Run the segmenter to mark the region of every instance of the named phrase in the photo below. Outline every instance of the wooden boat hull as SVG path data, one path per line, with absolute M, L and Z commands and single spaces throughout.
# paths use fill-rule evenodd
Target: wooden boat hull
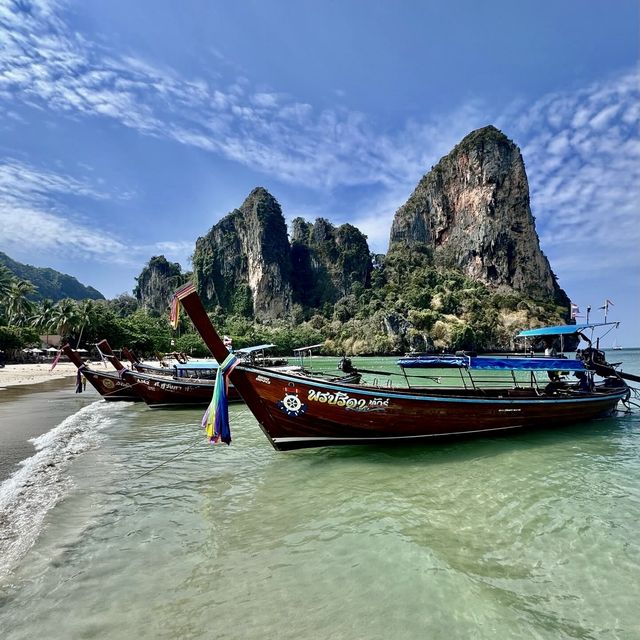
M 311 447 L 362 444 L 380 444 L 423 441 L 438 438 L 463 437 L 521 429 L 538 428 L 577 423 L 610 413 L 627 393 L 626 389 L 603 390 L 602 394 L 581 394 L 577 391 L 573 397 L 537 396 L 523 389 L 509 395 L 508 391 L 497 392 L 491 397 L 478 397 L 464 391 L 443 393 L 407 389 L 395 391 L 386 389 L 328 384 L 295 376 L 278 375 L 264 370 L 239 367 L 234 370 L 235 383 L 243 388 L 247 385 L 256 391 L 256 397 L 246 400 L 272 445 L 281 451 Z
M 136 391 L 150 408 L 197 406 L 206 406 L 211 402 L 214 386 L 214 381 L 198 381 L 194 380 L 188 381 L 160 375 L 156 376 L 140 372 L 124 370 L 121 375 L 124 380 L 135 387 Z M 235 387 L 229 385 L 228 398 L 230 402 L 242 402 L 242 398 Z
M 275 449 L 284 450 L 333 445 L 362 444 L 410 443 L 433 439 L 497 433 L 522 429 L 570 425 L 608 414 L 614 410 L 618 402 L 628 397 L 630 390 L 620 378 L 611 378 L 595 390 L 583 393 L 575 389 L 541 392 L 534 388 L 513 387 L 508 389 L 484 388 L 451 389 L 423 388 L 391 389 L 333 383 L 239 364 L 228 374 Z M 218 363 L 223 362 L 229 353 L 211 323 L 193 285 L 187 284 L 175 293 Z
M 117 372 L 99 371 L 87 367 L 80 357 L 69 345 L 65 345 L 62 350 L 69 360 L 74 363 L 87 380 L 106 401 L 141 401 L 142 399 L 130 382 L 124 380 Z
M 114 367 L 121 378 L 132 386 L 150 408 L 171 407 L 206 406 L 211 402 L 215 381 L 211 380 L 170 377 L 164 370 L 160 375 L 126 369 L 116 356 L 106 340 L 102 340 L 97 346 Z M 228 395 L 228 399 L 233 402 L 242 400 L 238 392 L 230 384 Z M 131 357 L 133 367 L 138 363 Z
M 112 373 L 93 370 L 83 366 L 80 370 L 87 380 L 98 392 L 107 401 L 142 401 L 141 396 L 137 393 L 134 385 L 120 377 L 117 372 Z

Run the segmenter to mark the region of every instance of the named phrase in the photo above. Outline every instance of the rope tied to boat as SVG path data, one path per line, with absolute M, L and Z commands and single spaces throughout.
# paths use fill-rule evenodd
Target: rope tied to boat
M 621 401 L 626 410 L 620 413 L 631 413 L 633 410 L 633 408 L 640 409 L 640 389 L 635 387 L 628 386 L 628 391 L 626 396 Z M 630 398 L 633 396 L 633 400 Z
M 216 444 L 221 441 L 229 445 L 231 442 L 231 435 L 229 422 L 228 405 L 228 377 L 231 372 L 240 361 L 234 354 L 229 354 L 225 360 L 221 363 L 216 377 L 213 394 L 211 402 L 204 415 L 202 421 L 202 425 L 205 429 L 210 443 Z

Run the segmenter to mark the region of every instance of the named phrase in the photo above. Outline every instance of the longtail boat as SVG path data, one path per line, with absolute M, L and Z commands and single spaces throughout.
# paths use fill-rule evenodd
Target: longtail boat
M 142 397 L 137 392 L 135 384 L 128 380 L 124 380 L 120 373 L 107 370 L 98 370 L 90 367 L 83 361 L 75 350 L 68 344 L 62 347 L 63 353 L 67 356 L 69 360 L 75 364 L 79 371 L 86 379 L 106 401 L 141 401 Z
M 122 348 L 122 353 L 129 361 L 133 370 L 154 375 L 167 375 L 178 378 L 195 378 L 203 380 L 216 380 L 218 365 L 217 361 L 209 359 L 192 359 L 182 354 L 184 359 L 166 362 L 161 360 L 158 365 L 142 362 L 129 348 Z M 240 349 L 234 352 L 239 358 L 252 364 L 269 368 L 286 368 L 299 370 L 301 366 L 297 365 L 290 366 L 285 358 L 266 357 L 265 351 L 276 346 L 272 344 L 261 344 Z M 100 347 L 96 345 L 99 351 Z
M 200 406 L 208 405 L 211 401 L 215 382 L 210 379 L 179 378 L 164 374 L 153 374 L 127 369 L 113 352 L 109 344 L 105 339 L 97 344 L 98 349 L 117 371 L 117 375 L 124 381 L 132 386 L 150 408 L 171 407 Z M 230 385 L 228 396 L 230 402 L 242 402 L 241 395 Z
M 277 451 L 334 445 L 404 443 L 424 442 L 437 438 L 490 434 L 579 423 L 612 413 L 619 402 L 628 400 L 631 391 L 622 377 L 614 370 L 600 382 L 594 382 L 594 371 L 588 360 L 574 361 L 567 359 L 560 363 L 545 361 L 545 367 L 560 367 L 560 371 L 576 370 L 580 379 L 576 384 L 540 385 L 528 366 L 511 369 L 508 363 L 501 362 L 498 369 L 508 371 L 512 381 L 498 386 L 493 380 L 483 384 L 475 383 L 470 363 L 461 362 L 459 368 L 469 375 L 466 386 L 451 388 L 429 386 L 393 388 L 328 382 L 291 373 L 278 372 L 240 363 L 230 369 L 229 378 L 244 400 L 272 445 Z M 175 297 L 183 306 L 214 357 L 222 364 L 230 355 L 209 319 L 193 285 L 189 284 L 176 291 Z M 516 369 L 531 377 L 531 382 L 525 385 L 515 374 Z
M 215 379 L 190 377 L 198 368 L 188 369 L 186 373 L 181 372 L 179 368 L 166 368 L 159 373 L 152 373 L 127 369 L 117 357 L 105 339 L 96 345 L 98 349 L 117 371 L 120 378 L 132 386 L 150 408 L 200 406 L 208 405 L 211 401 L 215 383 Z M 250 347 L 236 352 L 241 358 L 246 358 L 252 354 L 261 352 L 266 348 L 274 345 L 259 345 L 254 347 Z M 229 402 L 240 402 L 244 400 L 232 384 L 228 388 L 227 398 Z M 300 367 L 275 366 L 267 368 L 268 371 L 284 371 L 299 370 Z M 216 372 L 218 365 L 216 361 L 215 368 L 211 362 L 203 364 L 206 370 Z M 346 379 L 358 382 L 359 376 L 355 374 L 347 374 Z M 331 380 L 342 379 L 346 376 L 330 376 Z M 312 375 L 320 376 L 320 373 Z
M 210 380 L 214 380 L 217 374 L 218 364 L 215 360 L 186 360 L 182 362 L 165 363 L 151 364 L 141 361 L 132 351 L 125 347 L 121 350 L 123 355 L 130 363 L 132 370 L 142 373 L 180 378 L 194 378 Z M 110 355 L 103 353 L 108 360 Z M 100 346 L 96 345 L 99 350 Z

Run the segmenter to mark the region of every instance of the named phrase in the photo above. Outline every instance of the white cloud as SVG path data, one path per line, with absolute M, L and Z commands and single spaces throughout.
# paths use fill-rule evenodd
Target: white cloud
M 277 106 L 278 102 L 278 98 L 277 94 L 273 93 L 267 93 L 263 92 L 261 93 L 257 93 L 252 96 L 252 101 L 256 106 L 266 108 L 273 108 Z
M 95 260 L 113 265 L 136 265 L 147 260 L 152 253 L 163 252 L 185 265 L 194 245 L 194 241 L 177 241 L 159 242 L 152 245 L 134 246 L 100 227 L 94 222 L 89 222 L 86 216 L 75 215 L 64 203 L 64 196 L 82 197 L 86 203 L 85 210 L 90 213 L 93 201 L 109 199 L 109 195 L 97 189 L 87 181 L 47 170 L 13 159 L 5 159 L 0 164 L 0 249 L 11 255 L 20 254 L 27 248 L 31 254 L 52 254 L 80 260 Z
M 195 239 L 179 241 L 176 240 L 156 242 L 151 247 L 142 247 L 138 248 L 137 253 L 142 256 L 148 256 L 160 252 L 169 260 L 179 262 L 183 268 L 187 268 L 195 247 Z
M 128 263 L 126 245 L 112 236 L 80 221 L 74 221 L 69 211 L 62 211 L 57 197 L 65 194 L 96 200 L 105 199 L 106 195 L 88 183 L 66 175 L 58 174 L 9 158 L 0 164 L 0 207 L 1 249 L 10 254 L 25 247 L 31 247 L 35 250 L 82 258 L 90 257 L 110 262 Z
M 620 109 L 621 105 L 619 104 L 613 104 L 605 107 L 590 120 L 590 126 L 595 129 L 601 130 L 605 128 Z
M 426 161 L 433 162 L 435 155 L 447 151 L 438 143 L 444 137 L 451 143 L 455 142 L 453 135 L 443 135 L 443 128 L 462 136 L 467 118 L 458 123 L 450 119 L 425 125 L 411 124 L 408 130 L 395 135 L 381 135 L 364 114 L 342 109 L 315 110 L 312 106 L 271 91 L 253 90 L 245 78 L 236 78 L 228 85 L 213 86 L 200 79 L 183 79 L 170 69 L 161 69 L 131 54 L 119 56 L 85 40 L 66 25 L 54 2 L 33 3 L 33 11 L 27 12 L 14 5 L 0 14 L 6 45 L 0 52 L 0 94 L 15 96 L 33 106 L 74 114 L 111 118 L 146 135 L 168 138 L 215 153 L 284 181 L 321 190 L 343 185 L 382 184 L 390 186 L 419 177 Z
M 640 135 L 638 127 L 640 88 L 638 73 L 634 71 L 571 93 L 549 95 L 534 105 L 517 124 L 516 133 L 524 140 L 523 151 L 530 183 L 532 209 L 536 218 L 542 246 L 549 256 L 556 272 L 574 276 L 596 266 L 604 272 L 614 272 L 624 266 L 626 273 L 636 272 L 640 266 L 640 257 L 637 247 L 640 242 Z
M 67 175 L 57 174 L 47 170 L 38 168 L 14 159 L 9 158 L 3 160 L 0 164 L 0 192 L 4 202 L 27 199 L 31 201 L 42 201 L 49 193 L 65 193 L 97 199 L 106 199 L 110 197 L 105 193 L 96 189 L 89 183 Z
M 375 250 L 384 251 L 393 214 L 411 192 L 422 175 L 472 129 L 494 122 L 521 145 L 530 181 L 532 206 L 545 249 L 556 269 L 579 271 L 585 259 L 608 255 L 632 265 L 638 265 L 640 178 L 639 104 L 638 72 L 627 73 L 576 91 L 549 93 L 529 105 L 517 100 L 499 113 L 491 113 L 483 104 L 469 103 L 447 116 L 434 117 L 424 122 L 409 122 L 399 131 L 383 133 L 367 115 L 339 108 L 321 110 L 275 91 L 255 88 L 244 77 L 228 82 L 181 78 L 172 69 L 160 68 L 134 55 L 118 55 L 88 41 L 68 27 L 56 2 L 31 1 L 29 13 L 12 4 L 0 8 L 3 45 L 0 49 L 0 99 L 14 105 L 16 98 L 37 108 L 90 117 L 110 118 L 145 135 L 168 139 L 221 156 L 284 181 L 329 194 L 343 187 L 367 187 L 374 196 L 360 201 L 349 220 L 363 229 Z M 31 166 L 18 199 L 8 202 L 14 211 L 40 212 L 40 227 L 50 229 L 49 237 L 56 235 L 56 216 L 63 220 L 63 213 L 50 206 L 56 193 L 72 191 L 88 198 L 103 197 L 92 185 L 54 174 L 36 176 Z M 101 245 L 93 240 L 91 227 L 70 223 L 97 256 Z M 14 185 L 17 177 L 6 166 L 4 176 Z M 185 246 L 166 247 L 178 256 Z M 112 254 L 119 253 L 119 240 L 113 239 Z

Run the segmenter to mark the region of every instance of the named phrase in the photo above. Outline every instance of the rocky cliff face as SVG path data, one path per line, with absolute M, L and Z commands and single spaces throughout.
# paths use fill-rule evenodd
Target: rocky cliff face
M 179 264 L 167 261 L 164 255 L 152 257 L 136 280 L 137 284 L 134 290 L 134 295 L 141 306 L 153 315 L 163 315 L 169 308 L 174 291 L 184 282 L 186 277 Z
M 359 283 L 363 288 L 369 285 L 372 266 L 366 236 L 350 224 L 343 224 L 337 228 L 325 219 L 321 218 L 312 224 L 300 218 L 295 218 L 292 224 L 292 281 L 297 300 L 307 307 L 319 307 L 326 303 L 333 303 L 351 292 L 354 284 Z
M 412 248 L 425 245 L 432 251 L 437 264 L 459 268 L 464 274 L 498 291 L 514 290 L 538 299 L 553 299 L 559 304 L 569 304 L 566 295 L 558 286 L 547 259 L 541 251 L 530 208 L 528 183 L 523 160 L 518 147 L 495 127 L 489 126 L 470 133 L 422 179 L 409 199 L 396 213 L 390 235 L 390 252 L 399 247 Z
M 312 223 L 299 218 L 293 220 L 290 244 L 282 212 L 276 200 L 263 188 L 254 189 L 241 206 L 220 220 L 197 244 L 193 258 L 194 279 L 204 303 L 210 308 L 218 304 L 226 315 L 243 315 L 263 322 L 283 318 L 296 328 L 305 327 L 327 340 L 328 348 L 338 353 L 401 353 L 409 349 L 468 349 L 489 350 L 513 348 L 513 337 L 521 328 L 559 323 L 568 318 L 569 300 L 557 283 L 539 243 L 529 203 L 528 184 L 522 156 L 513 142 L 492 126 L 469 134 L 422 179 L 405 205 L 399 209 L 392 224 L 389 254 L 377 257 L 374 269 L 365 236 L 349 223 L 336 227 L 323 218 Z
M 196 285 L 205 303 L 210 306 L 219 305 L 226 311 L 249 316 L 254 315 L 262 320 L 269 320 L 285 316 L 291 308 L 290 261 L 290 250 L 284 218 L 279 204 L 264 188 L 258 187 L 251 192 L 239 209 L 234 210 L 213 226 L 207 235 L 198 239 L 193 257 L 194 274 Z
M 198 289 L 207 307 L 218 305 L 227 313 L 256 317 L 266 321 L 286 317 L 295 302 L 307 308 L 316 308 L 335 301 L 350 292 L 355 282 L 368 287 L 371 270 L 371 263 L 366 237 L 352 225 L 346 224 L 336 227 L 323 218 L 311 223 L 297 217 L 292 224 L 292 240 L 290 245 L 283 215 L 279 203 L 263 188 L 255 188 L 240 207 L 215 224 L 206 236 L 198 239 L 193 258 L 194 274 Z

